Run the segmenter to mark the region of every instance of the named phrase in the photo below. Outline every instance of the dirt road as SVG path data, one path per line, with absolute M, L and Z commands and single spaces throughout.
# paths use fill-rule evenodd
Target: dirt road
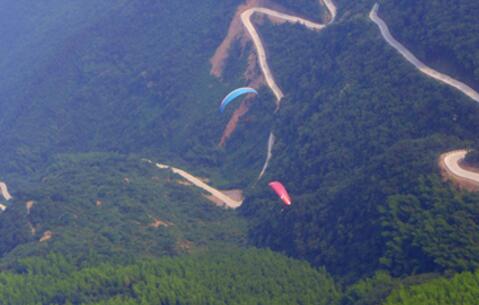
M 266 159 L 264 163 L 263 167 L 257 179 L 258 180 L 262 178 L 267 169 L 269 165 L 269 163 L 272 157 L 272 149 L 274 145 L 275 139 L 275 137 L 273 133 L 271 132 L 268 139 L 267 150 L 267 154 Z
M 251 20 L 251 18 L 255 13 L 267 15 L 281 21 L 295 24 L 296 23 L 300 24 L 311 30 L 320 31 L 335 20 L 337 12 L 336 7 L 332 0 L 323 0 L 323 2 L 329 11 L 331 16 L 330 20 L 328 24 L 323 24 L 315 22 L 296 16 L 283 13 L 270 9 L 262 7 L 255 7 L 245 10 L 241 15 L 241 20 L 251 38 L 256 49 L 259 64 L 265 79 L 268 86 L 275 96 L 276 100 L 276 106 L 278 111 L 284 94 L 275 81 L 273 74 L 268 64 L 266 53 L 263 43 L 258 33 Z M 264 175 L 271 159 L 272 155 L 272 149 L 274 145 L 274 135 L 271 131 L 268 141 L 266 159 L 258 177 L 258 181 Z
M 285 22 L 301 24 L 309 29 L 319 31 L 326 27 L 326 25 L 314 22 L 297 16 L 285 14 L 274 10 L 262 7 L 255 7 L 248 9 L 241 14 L 241 20 L 252 40 L 257 52 L 259 64 L 268 86 L 276 97 L 276 104 L 278 109 L 281 101 L 284 96 L 284 94 L 277 84 L 272 73 L 267 61 L 266 52 L 262 41 L 258 33 L 251 20 L 252 15 L 256 13 L 263 14 Z M 334 4 L 331 0 L 323 0 L 332 17 L 330 22 L 334 21 L 336 14 L 336 8 Z
M 422 62 L 417 58 L 407 49 L 392 36 L 387 25 L 378 15 L 379 5 L 376 3 L 373 7 L 370 13 L 369 17 L 379 28 L 383 37 L 387 43 L 399 52 L 406 60 L 412 64 L 423 73 L 437 80 L 455 88 L 471 98 L 472 99 L 477 102 L 479 102 L 479 93 L 467 85 L 449 76 L 439 72 L 429 67 Z
M 467 85 L 449 76 L 439 72 L 429 67 L 422 62 L 392 36 L 387 25 L 378 15 L 379 6 L 376 2 L 371 11 L 369 17 L 379 28 L 383 37 L 387 43 L 399 52 L 406 60 L 412 64 L 419 70 L 426 75 L 455 88 L 463 93 L 475 101 L 479 103 L 479 93 Z M 440 159 L 440 167 L 444 166 L 447 172 L 447 174 L 460 179 L 464 179 L 472 183 L 479 184 L 479 174 L 471 171 L 466 170 L 460 167 L 459 162 L 464 158 L 467 153 L 467 150 L 456 150 L 442 155 Z
M 241 15 L 241 20 L 243 24 L 250 36 L 256 49 L 261 70 L 265 78 L 267 84 L 275 96 L 277 109 L 279 109 L 280 103 L 284 95 L 282 91 L 277 84 L 267 62 L 267 58 L 265 48 L 259 35 L 251 20 L 252 15 L 256 13 L 263 14 L 281 21 L 291 23 L 298 23 L 312 30 L 319 31 L 326 27 L 326 25 L 318 23 L 296 16 L 283 13 L 270 9 L 262 7 L 254 7 L 244 11 Z M 242 201 L 235 200 L 224 193 L 208 185 L 196 177 L 183 170 L 163 164 L 156 163 L 156 166 L 161 169 L 169 169 L 174 173 L 179 175 L 196 186 L 206 191 L 216 198 L 224 202 L 227 207 L 232 208 L 237 208 L 242 205 Z M 258 178 L 259 179 L 263 176 L 269 164 L 272 154 L 272 150 L 275 138 L 273 133 L 271 132 L 268 140 L 266 160 Z M 323 0 L 323 2 L 331 14 L 331 18 L 328 24 L 334 21 L 336 17 L 336 7 L 332 0 Z M 142 160 L 152 164 L 151 160 L 144 159 Z
M 447 175 L 452 177 L 459 185 L 463 185 L 467 188 L 473 190 L 477 190 L 479 186 L 479 172 L 473 172 L 462 168 L 460 164 L 467 154 L 467 150 L 455 150 L 441 155 L 440 160 L 440 165 L 447 171 Z M 475 188 L 471 188 L 471 184 L 475 186 Z
M 235 209 L 241 206 L 243 200 L 235 200 L 228 196 L 222 192 L 212 187 L 205 183 L 200 179 L 194 176 L 183 170 L 163 164 L 156 163 L 156 166 L 161 169 L 169 169 L 174 173 L 179 175 L 194 185 L 204 190 L 209 193 L 216 198 L 222 201 L 226 206 L 230 208 Z
M 2 194 L 6 201 L 7 200 L 11 200 L 13 198 L 9 192 L 8 189 L 7 185 L 3 182 L 0 182 L 0 190 Z

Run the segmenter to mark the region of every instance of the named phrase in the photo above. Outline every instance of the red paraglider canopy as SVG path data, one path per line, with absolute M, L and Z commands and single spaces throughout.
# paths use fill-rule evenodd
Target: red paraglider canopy
M 278 181 L 273 181 L 268 184 L 275 192 L 286 205 L 290 206 L 292 203 L 291 199 L 286 189 L 282 183 Z

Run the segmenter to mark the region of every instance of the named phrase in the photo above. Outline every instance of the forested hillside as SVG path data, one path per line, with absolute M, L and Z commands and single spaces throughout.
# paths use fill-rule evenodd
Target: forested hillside
M 168 155 L 169 159 L 182 157 L 203 166 L 217 167 L 243 155 L 249 155 L 248 162 L 256 162 L 259 168 L 262 156 L 258 156 L 259 148 L 257 144 L 265 142 L 268 134 L 249 133 L 262 136 L 248 146 L 243 144 L 238 152 L 238 145 L 227 154 L 217 146 L 228 115 L 218 116 L 217 101 L 229 87 L 239 84 L 240 80 L 232 79 L 232 83 L 222 83 L 209 74 L 209 58 L 222 38 L 238 1 L 223 1 L 220 6 L 213 1 L 205 1 L 198 5 L 189 5 L 189 1 L 168 1 L 154 4 L 142 1 L 123 1 L 107 6 L 112 11 L 106 12 L 92 2 L 88 2 L 79 7 L 71 0 L 57 6 L 62 14 L 51 16 L 49 11 L 57 8 L 56 2 L 32 12 L 32 21 L 25 22 L 26 30 L 11 44 L 17 48 L 39 49 L 39 54 L 19 54 L 4 50 L 7 56 L 6 71 L 16 62 L 29 64 L 30 70 L 16 66 L 21 75 L 6 83 L 2 101 L 4 112 L 0 126 L 2 141 L 5 145 L 3 169 L 9 172 L 29 172 L 57 152 L 100 151 L 135 152 L 150 156 Z M 253 130 L 261 130 L 269 121 L 252 118 Z M 9 6 L 30 11 L 27 2 Z M 44 22 L 43 30 L 29 31 L 29 27 Z M 273 111 L 257 109 L 259 114 Z M 31 43 L 25 47 L 21 38 Z M 2 76 L 8 80 L 11 74 Z M 64 29 L 63 22 L 69 20 Z
M 458 304 L 471 305 L 476 304 L 479 297 L 479 280 L 477 272 L 472 274 L 468 272 L 454 276 L 452 279 L 439 279 L 433 280 L 428 283 L 400 289 L 387 298 L 385 305 L 413 305 L 417 304 L 432 305 L 441 305 Z
M 477 90 L 479 86 L 479 57 L 477 49 L 479 42 L 479 38 L 476 34 L 479 30 L 479 23 L 471 12 L 477 12 L 479 8 L 479 3 L 475 1 L 459 1 L 452 3 L 448 1 L 436 1 L 432 3 L 421 1 L 402 0 L 391 2 L 385 2 L 382 9 L 391 26 L 392 31 L 397 34 L 396 36 L 415 52 L 418 57 L 432 65 L 461 79 Z
M 19 261 L 15 271 L 1 273 L 0 299 L 12 305 L 21 304 L 125 304 L 209 304 L 313 304 L 322 305 L 335 304 L 339 298 L 339 294 L 332 279 L 323 271 L 314 270 L 307 264 L 282 257 L 269 251 L 245 250 L 233 252 L 211 253 L 175 258 L 164 258 L 156 260 L 149 260 L 123 265 L 104 264 L 97 267 L 85 267 L 78 271 L 63 256 L 51 255 L 45 259 L 31 259 Z
M 94 253 L 98 260 L 122 260 L 132 256 L 141 257 L 186 253 L 208 247 L 218 247 L 225 244 L 242 246 L 245 242 L 245 221 L 235 217 L 235 213 L 218 208 L 210 202 L 197 191 L 182 185 L 179 177 L 170 173 L 160 171 L 155 167 L 134 157 L 96 153 L 91 154 L 59 155 L 52 164 L 45 169 L 28 184 L 20 184 L 21 191 L 15 193 L 15 204 L 0 215 L 0 228 L 3 233 L 0 237 L 0 252 L 8 263 L 15 258 L 37 255 L 44 255 L 50 252 L 61 252 L 76 260 L 84 260 Z M 39 242 L 47 231 L 52 233 L 51 240 Z M 32 204 L 28 211 L 26 203 L 30 200 Z M 81 251 L 88 248 L 92 251 Z
M 361 17 L 344 21 L 318 34 L 299 27 L 281 26 L 281 30 L 266 23 L 262 28 L 274 70 L 280 83 L 289 94 L 274 125 L 279 141 L 268 177 L 279 179 L 287 183 L 297 203 L 286 216 L 279 213 L 269 218 L 265 209 L 272 196 L 262 191 L 250 198 L 244 209 L 245 215 L 257 217 L 258 223 L 251 235 L 258 245 L 266 245 L 326 266 L 332 273 L 353 276 L 368 274 L 378 268 L 386 268 L 396 275 L 445 270 L 472 270 L 479 260 L 474 249 L 478 244 L 471 227 L 478 224 L 476 215 L 479 197 L 472 194 L 461 194 L 441 181 L 436 161 L 441 152 L 466 146 L 477 139 L 479 106 L 460 93 L 425 77 L 401 57 L 381 39 L 378 29 L 366 17 L 368 10 Z M 388 9 L 390 15 L 393 10 L 391 2 L 380 11 Z M 455 247 L 454 254 L 443 251 Z
M 261 16 L 252 17 L 263 41 L 274 78 L 285 95 L 277 112 L 273 93 L 263 84 L 225 145 L 219 145 L 225 127 L 240 103 L 232 103 L 223 114 L 218 111 L 219 101 L 232 89 L 249 84 L 248 72 L 261 82 L 261 70 L 251 62 L 256 50 L 243 29 L 237 30 L 220 78 L 211 74 L 211 58 L 227 34 L 241 0 L 90 1 L 54 0 L 42 4 L 6 0 L 0 2 L 0 95 L 0 141 L 2 145 L 0 181 L 6 181 L 14 198 L 0 217 L 0 304 L 329 304 L 333 305 L 428 304 L 475 303 L 479 261 L 479 194 L 463 190 L 444 180 L 437 162 L 440 155 L 451 150 L 479 147 L 479 105 L 461 92 L 421 73 L 384 40 L 377 26 L 367 17 L 375 1 L 334 0 L 339 14 L 333 23 L 325 5 L 315 0 L 246 1 L 246 7 L 265 6 L 327 24 L 320 32 L 299 25 L 279 24 Z M 475 0 L 446 1 L 442 0 L 381 0 L 379 14 L 389 26 L 395 38 L 428 65 L 479 90 L 478 5 Z M 246 199 L 237 211 L 218 207 L 200 191 L 174 173 L 156 168 L 155 162 L 181 167 L 220 189 L 243 189 Z M 283 181 L 293 199 L 293 206 L 284 208 L 267 184 L 272 180 Z M 271 162 L 263 179 L 256 180 L 266 155 L 267 138 L 271 131 L 276 135 Z M 473 166 L 477 156 L 471 153 L 466 161 Z

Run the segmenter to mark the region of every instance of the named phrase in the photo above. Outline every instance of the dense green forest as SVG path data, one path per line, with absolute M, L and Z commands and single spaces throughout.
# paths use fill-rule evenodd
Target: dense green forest
M 417 285 L 410 287 L 403 287 L 393 293 L 384 304 L 387 305 L 414 305 L 418 304 L 425 305 L 446 305 L 455 304 L 472 305 L 477 304 L 479 297 L 479 274 L 467 272 L 462 274 L 457 275 L 450 279 L 443 278 L 439 279 L 435 279 L 424 284 Z
M 477 12 L 479 8 L 479 3 L 475 1 L 456 1 L 452 3 L 446 0 L 429 2 L 428 1 L 399 0 L 401 1 L 386 1 L 381 8 L 381 13 L 388 21 L 395 36 L 413 51 L 421 60 L 438 69 L 459 78 L 477 90 L 479 89 L 479 56 L 477 49 L 479 38 L 476 34 L 479 30 L 479 22 L 471 12 Z
M 336 304 L 340 295 L 331 277 L 323 271 L 317 271 L 305 263 L 285 258 L 270 251 L 248 250 L 234 250 L 236 251 L 213 253 L 208 252 L 191 256 L 141 261 L 123 265 L 115 265 L 107 263 L 94 267 L 83 267 L 79 269 L 70 263 L 67 258 L 57 254 L 51 254 L 46 259 L 32 258 L 18 261 L 13 271 L 0 273 L 0 300 L 12 305 L 21 304 L 129 304 L 209 304 L 312 304 L 323 305 Z
M 301 15 L 305 17 L 316 21 L 324 17 L 328 16 L 328 12 L 324 8 L 322 5 L 318 5 L 317 1 L 311 0 L 279 0 L 274 2 L 279 4 L 290 12 L 296 15 Z
M 244 215 L 258 219 L 256 227 L 250 234 L 258 245 L 265 245 L 292 255 L 306 258 L 318 265 L 324 265 L 334 274 L 341 274 L 348 280 L 369 274 L 379 268 L 386 268 L 395 275 L 447 270 L 470 270 L 475 268 L 479 258 L 473 249 L 479 244 L 473 233 L 478 220 L 474 211 L 479 203 L 479 197 L 471 194 L 462 194 L 440 180 L 436 161 L 441 152 L 465 146 L 474 141 L 479 130 L 478 120 L 479 107 L 459 92 L 424 77 L 383 41 L 377 29 L 365 16 L 361 19 L 347 20 L 318 34 L 297 26 L 282 26 L 280 31 L 268 24 L 262 26 L 272 65 L 280 84 L 288 94 L 274 126 L 279 142 L 275 148 L 275 155 L 268 177 L 285 181 L 297 203 L 286 216 L 280 213 L 268 217 L 271 195 L 264 192 L 256 192 L 244 207 Z M 456 247 L 458 254 L 444 253 L 444 249 Z M 449 219 L 450 207 L 454 207 L 456 220 Z M 454 232 L 444 239 L 443 232 Z M 457 248 L 460 239 L 464 244 Z M 455 256 L 444 259 L 443 255 Z
M 321 32 L 310 31 L 299 25 L 258 23 L 272 70 L 285 95 L 280 111 L 275 112 L 273 94 L 264 86 L 224 148 L 217 145 L 236 105 L 219 114 L 218 103 L 231 88 L 247 85 L 244 72 L 253 45 L 239 40 L 234 43 L 222 79 L 210 75 L 210 59 L 225 36 L 240 0 L 214 1 L 171 0 L 159 1 L 50 1 L 41 5 L 22 0 L 0 2 L 1 43 L 0 48 L 0 140 L 2 144 L 1 181 L 6 181 L 14 198 L 0 218 L 0 304 L 325 304 L 338 305 L 419 304 L 474 304 L 479 266 L 479 194 L 458 189 L 443 180 L 436 162 L 440 154 L 453 149 L 472 148 L 466 162 L 477 164 L 479 106 L 458 91 L 422 75 L 385 42 L 367 15 L 375 1 L 337 0 L 338 19 Z M 473 0 L 450 2 L 443 0 L 382 0 L 379 12 L 396 38 L 427 64 L 479 89 L 478 4 Z M 175 175 L 144 162 L 144 158 L 181 167 L 222 189 L 243 188 L 247 198 L 238 211 L 221 209 Z M 329 18 L 324 7 L 313 0 L 278 0 L 272 2 L 295 14 L 322 22 Z M 280 179 L 291 193 L 294 205 L 283 209 L 266 182 Z M 270 130 L 277 136 L 271 163 L 264 179 L 255 181 L 266 155 L 266 143 Z
M 226 169 L 216 171 L 227 175 L 227 165 L 247 155 L 243 162 L 254 165 L 237 168 L 253 169 L 255 175 L 261 166 L 263 146 L 268 136 L 268 116 L 274 109 L 272 104 L 258 103 L 255 107 L 262 120 L 251 117 L 249 125 L 253 128 L 245 129 L 228 147 L 228 153 L 217 146 L 230 112 L 219 117 L 216 101 L 230 88 L 242 82 L 237 77 L 224 84 L 209 74 L 209 59 L 225 34 L 238 1 L 224 1 L 218 6 L 215 1 L 205 1 L 200 5 L 191 6 L 188 1 L 169 1 L 155 4 L 142 1 L 123 1 L 113 5 L 109 14 L 87 18 L 91 10 L 100 9 L 88 1 L 79 8 L 72 0 L 61 6 L 66 13 L 51 17 L 49 8 L 56 8 L 56 3 L 40 8 L 28 26 L 45 21 L 45 31 L 25 32 L 23 39 L 39 43 L 28 47 L 40 49 L 41 61 L 30 53 L 10 55 L 10 61 L 29 63 L 34 74 L 27 73 L 17 78 L 12 90 L 6 89 L 2 103 L 3 115 L 1 121 L 4 162 L 0 165 L 4 171 L 30 173 L 56 153 L 95 151 L 112 151 L 126 153 L 141 153 L 146 157 L 163 157 L 169 160 L 174 158 L 196 163 L 200 167 L 217 168 L 224 165 Z M 72 18 L 79 14 L 76 27 L 63 29 L 63 21 Z M 51 38 L 56 44 L 49 46 L 47 37 L 53 29 L 60 32 Z M 256 139 L 245 144 L 240 137 L 255 135 Z M 9 5 L 30 11 L 25 2 Z M 251 180 L 252 174 L 243 173 L 242 182 Z M 18 48 L 24 48 L 21 41 L 17 41 Z M 18 88 L 29 88 L 19 92 Z

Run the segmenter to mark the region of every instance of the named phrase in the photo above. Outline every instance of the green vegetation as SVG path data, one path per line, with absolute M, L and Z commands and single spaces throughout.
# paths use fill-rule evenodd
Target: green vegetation
M 476 248 L 479 244 L 473 233 L 478 221 L 474 214 L 479 202 L 479 196 L 460 193 L 440 181 L 437 159 L 441 153 L 475 142 L 479 131 L 477 104 L 456 91 L 422 75 L 383 41 L 377 28 L 367 18 L 342 21 L 318 34 L 298 26 L 276 26 L 264 23 L 261 30 L 267 45 L 273 71 L 287 95 L 274 126 L 278 139 L 273 160 L 265 182 L 272 178 L 281 180 L 287 185 L 296 203 L 286 215 L 269 203 L 275 199 L 263 183 L 249 198 L 243 209 L 244 215 L 253 219 L 255 224 L 249 235 L 257 245 L 269 247 L 326 267 L 332 274 L 341 276 L 346 282 L 374 273 L 378 268 L 386 268 L 396 276 L 420 272 L 431 272 L 447 270 L 473 270 L 479 261 Z M 411 194 L 419 200 L 407 204 L 415 207 L 408 215 L 419 221 L 406 221 L 410 227 L 403 228 L 395 219 L 392 203 L 398 198 L 410 198 Z M 451 245 L 454 249 L 453 253 L 444 253 Z M 451 238 L 441 237 L 447 231 Z M 434 206 L 435 212 L 428 210 Z
M 385 272 L 378 272 L 374 277 L 362 280 L 351 286 L 345 291 L 340 303 L 342 305 L 374 305 L 381 304 L 391 293 L 391 291 L 399 286 L 399 281 L 393 278 Z
M 396 291 L 390 296 L 389 296 L 384 304 L 387 305 L 415 305 L 419 304 L 424 305 L 449 305 L 453 304 L 472 305 L 477 304 L 477 300 L 479 299 L 479 272 L 472 273 L 466 272 L 455 276 L 451 279 L 444 278 L 436 279 L 420 285 L 409 287 L 404 287 Z
M 382 259 L 383 263 L 389 266 L 395 275 L 418 273 L 430 271 L 451 270 L 462 271 L 479 269 L 479 258 L 477 254 L 479 250 L 479 239 L 476 233 L 479 228 L 479 221 L 477 217 L 479 210 L 479 194 L 460 194 L 450 189 L 445 188 L 437 179 L 420 179 L 417 194 L 397 195 L 389 197 L 387 204 L 382 210 L 382 223 L 384 227 L 384 235 L 388 238 L 386 254 Z
M 0 227 L 3 233 L 0 237 L 0 252 L 8 262 L 15 258 L 57 252 L 74 257 L 78 260 L 84 259 L 90 255 L 88 249 L 94 251 L 96 255 L 110 261 L 116 257 L 120 260 L 134 255 L 146 257 L 189 252 L 204 248 L 245 244 L 247 223 L 236 216 L 236 212 L 219 208 L 202 196 L 200 191 L 192 187 L 178 184 L 180 177 L 168 171 L 163 171 L 137 157 L 127 157 L 117 154 L 90 153 L 81 155 L 63 155 L 56 158 L 55 162 L 42 171 L 30 185 L 23 185 L 21 191 L 15 193 L 15 204 L 0 215 Z M 54 233 L 51 240 L 38 243 L 46 230 Z M 27 213 L 25 203 L 30 200 L 34 201 L 33 208 Z
M 0 299 L 11 305 L 22 304 L 191 304 L 199 305 L 228 304 L 309 304 L 324 305 L 335 304 L 340 296 L 332 280 L 325 272 L 315 270 L 305 263 L 285 258 L 269 251 L 249 250 L 238 250 L 216 253 L 207 252 L 198 255 L 142 261 L 120 266 L 109 263 L 94 267 L 76 268 L 60 255 L 52 254 L 45 260 L 37 258 L 18 261 L 15 272 L 4 272 L 0 274 Z
M 272 94 L 264 86 L 225 147 L 217 146 L 234 107 L 219 115 L 218 102 L 230 89 L 245 84 L 243 72 L 252 46 L 235 42 L 222 80 L 210 75 L 210 58 L 225 35 L 239 1 L 191 0 L 81 2 L 53 0 L 39 6 L 22 0 L 0 5 L 0 27 L 6 31 L 0 50 L 0 140 L 2 144 L 1 180 L 8 181 L 15 203 L 0 215 L 0 304 L 329 304 L 334 305 L 453 304 L 477 299 L 477 270 L 479 266 L 479 194 L 460 191 L 440 179 L 436 158 L 447 150 L 478 146 L 479 106 L 460 93 L 421 74 L 383 41 L 376 26 L 366 17 L 374 2 L 337 0 L 339 16 L 335 24 L 318 33 L 297 25 L 259 24 L 274 75 L 286 95 L 279 112 L 275 113 Z M 380 11 L 396 37 L 427 63 L 478 88 L 479 77 L 477 0 L 461 0 L 451 4 L 444 0 L 383 0 Z M 210 179 L 217 188 L 244 188 L 248 197 L 239 211 L 223 210 L 204 198 L 199 190 L 178 183 L 179 177 L 143 161 L 142 157 L 177 166 Z M 319 21 L 326 14 L 316 1 L 276 1 L 290 11 Z M 294 206 L 284 210 L 266 183 L 273 178 L 284 182 L 293 197 Z M 255 182 L 265 156 L 267 136 L 272 128 L 277 138 L 270 167 L 262 180 Z M 475 151 L 467 156 L 467 163 L 479 162 Z M 248 249 L 251 245 L 277 251 Z M 32 199 L 34 204 L 28 211 L 25 204 Z M 51 239 L 40 242 L 50 231 Z
M 224 36 L 238 1 L 226 1 L 218 5 L 215 1 L 203 1 L 199 4 L 191 5 L 190 1 L 182 0 L 153 4 L 140 1 L 122 1 L 107 9 L 98 8 L 94 2 L 88 2 L 77 11 L 77 5 L 70 1 L 58 7 L 67 13 L 49 17 L 49 11 L 57 8 L 56 3 L 38 8 L 36 12 L 30 12 L 25 1 L 13 6 L 19 11 L 26 10 L 35 17 L 28 25 L 35 26 L 46 18 L 44 31 L 22 32 L 21 38 L 29 41 L 40 40 L 42 44 L 26 47 L 38 49 L 39 61 L 32 52 L 5 54 L 9 62 L 27 62 L 36 73 L 13 77 L 12 90 L 3 89 L 0 128 L 4 145 L 1 168 L 3 172 L 29 174 L 48 161 L 57 153 L 95 151 L 134 153 L 165 158 L 171 161 L 181 159 L 202 168 L 225 175 L 228 171 L 217 169 L 221 165 L 230 165 L 237 160 L 254 166 L 235 166 L 246 169 L 239 181 L 250 181 L 261 166 L 263 147 L 268 135 L 268 119 L 275 108 L 266 93 L 253 108 L 248 122 L 241 123 L 254 128 L 241 130 L 236 139 L 239 144 L 229 143 L 226 151 L 217 146 L 231 111 L 220 117 L 217 110 L 218 102 L 230 88 L 244 82 L 239 76 L 224 84 L 211 76 L 209 60 Z M 76 26 L 63 26 L 65 20 L 70 18 L 71 10 L 75 15 Z M 53 44 L 48 44 L 50 29 L 59 30 L 58 36 L 52 36 Z M 86 17 L 93 9 L 100 9 L 104 13 L 90 18 Z M 255 140 L 243 145 L 242 136 L 255 135 Z M 25 47 L 19 40 L 12 40 L 12 49 Z M 248 156 L 244 160 L 238 156 Z
M 365 18 L 375 3 L 382 3 L 386 1 L 391 2 L 393 1 L 389 0 L 384 0 L 380 1 L 374 0 L 360 0 L 356 1 L 342 0 L 333 0 L 337 7 L 338 11 L 338 15 L 340 19 L 343 18 L 351 19 L 358 18 Z
M 317 1 L 311 0 L 278 0 L 276 2 L 283 6 L 290 12 L 296 15 L 303 16 L 310 19 L 318 21 L 322 17 L 328 17 L 329 12 L 321 6 L 319 5 Z
M 464 161 L 467 165 L 475 167 L 479 167 L 479 151 L 478 149 L 474 149 L 470 151 L 469 151 L 466 156 L 464 160 Z
M 417 1 L 413 0 L 401 0 L 397 1 L 386 1 L 381 8 L 381 13 L 387 21 L 396 37 L 416 54 L 421 60 L 438 69 L 461 79 L 478 90 L 479 86 L 479 55 L 477 51 L 479 40 L 477 33 L 479 29 L 479 21 L 473 12 L 479 11 L 479 5 L 478 1 L 463 0 L 451 2 L 446 0 L 436 0 L 432 1 L 424 0 Z

